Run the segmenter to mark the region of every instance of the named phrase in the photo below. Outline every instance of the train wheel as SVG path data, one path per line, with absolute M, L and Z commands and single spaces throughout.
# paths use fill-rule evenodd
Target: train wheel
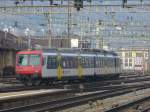
M 41 80 L 33 80 L 33 85 L 35 86 L 39 86 L 41 84 Z
M 26 77 L 24 80 L 24 84 L 27 86 L 33 86 L 33 81 L 30 77 Z
M 25 80 L 25 85 L 28 86 L 33 86 L 33 84 L 31 80 L 27 80 L 26 82 Z

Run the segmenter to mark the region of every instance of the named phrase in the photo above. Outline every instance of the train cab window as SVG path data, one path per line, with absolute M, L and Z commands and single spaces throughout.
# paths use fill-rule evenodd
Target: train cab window
M 29 65 L 35 66 L 40 64 L 40 55 L 30 55 L 29 58 Z
M 56 56 L 48 56 L 47 65 L 47 69 L 56 69 L 57 65 L 57 61 Z
M 28 55 L 19 55 L 18 58 L 18 65 L 25 66 L 29 65 L 28 64 Z

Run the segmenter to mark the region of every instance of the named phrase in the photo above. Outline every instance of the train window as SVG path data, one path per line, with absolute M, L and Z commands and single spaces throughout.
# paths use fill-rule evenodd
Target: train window
M 76 69 L 78 65 L 78 61 L 76 57 L 74 60 L 74 66 Z
M 57 65 L 57 61 L 56 56 L 48 56 L 47 65 L 47 69 L 56 69 Z
M 100 67 L 100 57 L 98 57 L 97 60 L 97 67 Z
M 92 57 L 83 57 L 80 59 L 82 67 L 85 68 L 90 68 L 94 67 L 94 58 Z M 96 67 L 98 63 L 97 58 L 96 57 Z M 75 60 L 76 60 L 76 59 L 75 58 Z
M 64 69 L 66 66 L 66 62 L 64 61 L 62 61 L 62 65 Z
M 69 64 L 68 68 L 73 68 L 73 63 L 72 59 L 73 61 L 72 57 L 68 57 L 70 58 L 68 60 Z
M 86 63 L 85 67 L 88 68 L 92 67 L 91 66 L 91 61 L 90 57 L 86 57 Z
M 88 68 L 89 64 L 89 61 L 87 57 L 85 57 L 85 59 L 84 68 Z
M 118 68 L 119 66 L 119 59 L 116 58 L 116 64 Z
M 104 62 L 104 58 L 101 58 L 102 62 L 102 67 L 106 66 L 104 65 L 105 63 Z
M 28 65 L 28 55 L 19 55 L 18 58 L 18 65 L 24 66 Z
M 77 58 L 75 57 L 72 58 L 73 68 L 77 68 Z
M 111 59 L 107 58 L 109 59 L 105 58 L 105 62 L 106 62 L 105 66 L 109 67 L 109 60 Z
M 114 68 L 115 66 L 115 58 L 113 58 L 113 63 L 112 64 Z
M 99 57 L 97 57 L 96 60 L 96 66 L 98 69 L 99 65 Z
M 62 68 L 67 68 L 68 64 L 68 62 L 66 58 L 67 57 L 62 57 Z
M 98 58 L 98 67 L 100 67 L 100 58 Z
M 62 67 L 65 68 L 76 68 L 77 66 L 77 61 L 76 57 L 63 57 L 62 60 Z
M 98 67 L 102 67 L 102 59 L 103 58 L 99 57 L 99 63 Z
M 94 68 L 94 59 L 95 58 L 91 57 L 91 68 Z
M 113 66 L 112 65 L 112 58 L 109 58 L 107 65 L 109 67 Z
M 80 63 L 83 68 L 85 67 L 85 63 L 86 63 L 85 57 L 81 57 L 81 60 L 80 58 L 81 63 Z
M 114 64 L 116 68 L 118 66 L 117 62 L 118 63 L 116 58 L 114 58 Z
M 29 65 L 33 65 L 33 66 L 41 64 L 40 63 L 40 55 L 30 55 L 29 58 Z

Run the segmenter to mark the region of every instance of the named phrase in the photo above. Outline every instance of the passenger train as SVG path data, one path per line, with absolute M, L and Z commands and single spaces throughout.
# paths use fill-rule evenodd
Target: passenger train
M 18 80 L 19 80 L 26 85 L 38 85 L 42 82 L 49 83 L 51 83 L 55 81 L 62 81 L 87 80 L 96 80 L 100 78 L 106 78 L 104 77 L 110 78 L 114 78 L 118 77 L 121 72 L 120 60 L 118 56 L 115 52 L 93 49 L 43 49 L 41 50 L 33 50 L 19 51 L 16 56 L 16 76 Z

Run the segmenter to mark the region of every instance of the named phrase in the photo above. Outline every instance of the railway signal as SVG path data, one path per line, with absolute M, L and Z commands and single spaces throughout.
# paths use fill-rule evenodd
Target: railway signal
M 127 0 L 123 0 L 122 3 L 123 1 L 122 5 L 124 9 L 126 2 L 127 4 Z
M 52 4 L 53 6 L 53 0 L 49 0 L 51 6 Z
M 83 0 L 74 0 L 74 7 L 78 8 L 77 9 L 77 11 L 79 11 L 81 7 L 82 9 L 83 7 Z

